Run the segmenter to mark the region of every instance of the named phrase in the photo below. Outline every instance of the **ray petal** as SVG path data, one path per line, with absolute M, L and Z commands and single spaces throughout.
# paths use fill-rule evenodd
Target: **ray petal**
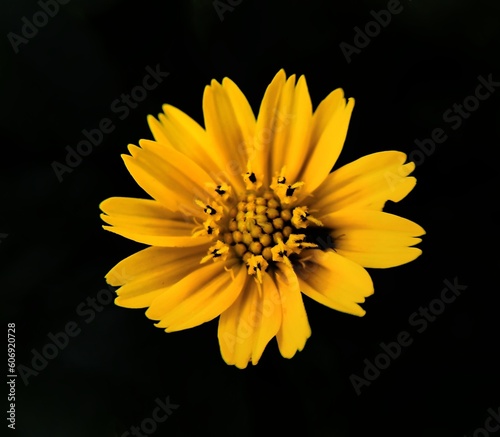
M 414 260 L 421 254 L 421 249 L 412 247 L 422 241 L 418 237 L 425 234 L 424 228 L 407 219 L 381 211 L 347 209 L 322 217 L 323 223 L 333 230 L 332 235 L 337 253 L 365 267 L 378 268 L 385 268 L 398 266 Z
M 397 202 L 404 198 L 413 188 L 416 183 L 416 178 L 407 176 L 416 168 L 413 162 L 405 164 L 406 154 L 396 151 L 384 151 L 367 155 L 340 168 L 331 173 L 320 187 L 314 193 L 310 202 L 311 208 L 327 213 L 333 212 L 346 208 L 352 208 L 356 209 L 365 208 L 382 210 L 387 200 Z
M 324 251 L 318 250 L 307 250 L 301 254 L 304 260 L 302 264 L 296 268 L 302 292 L 311 298 L 324 305 L 339 311 L 362 317 L 366 313 L 358 304 L 364 302 L 365 298 L 373 293 L 373 282 L 365 269 L 354 262 L 347 259 L 331 250 Z

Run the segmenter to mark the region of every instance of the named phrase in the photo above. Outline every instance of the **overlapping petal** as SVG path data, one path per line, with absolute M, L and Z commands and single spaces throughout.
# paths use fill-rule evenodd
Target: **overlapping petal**
M 405 164 L 406 154 L 396 151 L 384 151 L 367 155 L 340 168 L 331 173 L 314 193 L 310 203 L 311 208 L 319 210 L 322 214 L 326 214 L 348 208 L 381 210 L 387 201 L 399 202 L 412 190 L 416 183 L 416 178 L 407 176 L 416 168 L 413 162 Z
M 154 299 L 165 291 L 164 290 L 177 282 L 200 267 L 200 259 L 206 252 L 207 246 L 196 246 L 198 247 L 176 248 L 150 247 L 142 250 L 124 259 L 111 269 L 106 276 L 106 281 L 113 286 L 121 286 L 117 291 L 118 295 L 115 301 L 116 304 L 127 308 L 144 308 L 150 306 Z
M 193 216 L 203 218 L 203 211 L 195 205 L 195 199 L 207 200 L 213 194 L 208 190 L 207 183 L 214 181 L 210 176 L 192 160 L 172 147 L 149 140 L 140 140 L 140 147 L 129 145 L 131 155 L 122 155 L 128 170 L 137 182 L 148 194 L 159 202 L 166 208 L 172 211 L 181 213 L 188 217 Z
M 325 251 L 313 249 L 305 251 L 301 254 L 303 260 L 301 264 L 296 267 L 297 274 L 302 292 L 311 298 L 324 305 L 339 311 L 362 317 L 366 312 L 358 304 L 364 302 L 365 298 L 373 294 L 373 283 L 367 271 L 358 264 L 345 258 L 332 250 Z
M 286 177 L 292 183 L 300 180 L 306 183 L 302 198 L 315 189 L 324 181 L 334 165 L 343 147 L 354 103 L 353 99 L 346 100 L 341 89 L 335 90 L 321 103 L 313 114 L 311 101 L 305 78 L 301 76 L 296 84 L 296 77 L 292 74 L 287 80 L 284 71 L 280 70 L 266 91 L 257 119 L 254 156 L 250 160 L 257 175 L 263 178 L 264 184 L 268 184 L 273 176 L 284 167 L 286 168 Z
M 308 147 L 311 127 L 312 115 L 312 106 L 306 82 L 305 77 L 301 76 L 295 85 L 295 75 L 291 75 L 288 79 L 283 88 L 274 118 L 275 118 L 272 133 L 273 137 L 268 164 L 269 165 L 268 172 L 272 177 L 284 167 L 286 167 L 286 176 L 289 181 L 296 181 L 304 161 L 306 160 L 309 152 Z
M 343 91 L 336 91 L 328 97 L 324 105 L 320 105 L 314 116 L 313 123 L 311 140 L 308 156 L 300 175 L 299 179 L 305 183 L 304 195 L 312 192 L 324 182 L 337 160 L 342 150 L 345 140 L 355 100 L 351 98 L 346 101 L 343 95 Z
M 235 365 L 239 368 L 245 368 L 250 361 L 255 365 L 259 360 L 266 346 L 279 330 L 282 319 L 282 307 L 281 298 L 275 283 L 269 274 L 264 273 L 261 290 L 253 279 L 248 281 L 245 289 L 231 306 L 221 314 L 219 321 L 218 334 L 222 357 L 229 365 Z
M 337 253 L 365 267 L 378 268 L 385 268 L 398 266 L 414 260 L 421 254 L 421 249 L 412 247 L 422 241 L 418 237 L 425 234 L 424 228 L 407 219 L 381 211 L 346 209 L 322 217 L 324 224 L 334 230 L 332 234 Z
M 158 327 L 165 328 L 167 332 L 171 332 L 190 328 L 209 321 L 223 313 L 236 299 L 243 289 L 248 277 L 246 267 L 238 263 L 234 264 L 231 272 L 227 271 L 223 262 L 210 263 L 201 266 L 195 271 L 187 275 L 160 294 L 151 304 L 146 314 L 150 319 L 159 320 Z
M 103 226 L 103 228 L 132 240 L 149 245 L 171 247 L 182 247 L 206 245 L 212 240 L 207 237 L 193 237 L 192 233 L 194 224 L 193 220 L 179 213 L 175 213 L 167 209 L 161 204 L 154 200 L 117 197 L 112 197 L 99 204 L 102 211 L 101 218 L 111 226 Z
M 203 97 L 203 110 L 207 135 L 210 141 L 208 145 L 213 159 L 224 176 L 238 191 L 246 188 L 240 175 L 247 171 L 248 151 L 253 141 L 255 126 L 255 118 L 246 98 L 232 80 L 224 78 L 222 85 L 213 80 L 210 86 L 206 86 Z
M 308 147 L 312 123 L 312 105 L 305 77 L 301 76 L 296 83 L 296 75 L 291 75 L 287 80 L 284 70 L 280 70 L 266 91 L 259 111 L 255 133 L 254 148 L 250 157 L 251 168 L 266 186 L 270 183 L 272 177 L 284 167 L 286 167 L 286 178 L 291 181 L 296 181 L 303 165 L 307 158 L 309 151 Z
M 267 88 L 261 103 L 256 123 L 254 142 L 254 147 L 249 156 L 249 162 L 258 179 L 259 177 L 265 186 L 269 185 L 274 174 L 270 170 L 269 158 L 273 144 L 274 138 L 274 132 L 278 129 L 283 129 L 284 120 L 278 118 L 277 108 L 286 80 L 286 74 L 282 68 L 275 76 L 270 84 Z M 279 171 L 280 169 L 274 170 Z
M 163 106 L 163 113 L 158 115 L 158 120 L 152 116 L 148 116 L 148 122 L 151 130 L 156 142 L 165 145 L 165 156 L 169 156 L 169 151 L 171 147 L 183 154 L 193 161 L 214 179 L 218 183 L 226 181 L 221 176 L 222 170 L 216 163 L 216 157 L 210 147 L 211 143 L 206 131 L 195 121 L 186 114 L 177 108 L 167 104 Z

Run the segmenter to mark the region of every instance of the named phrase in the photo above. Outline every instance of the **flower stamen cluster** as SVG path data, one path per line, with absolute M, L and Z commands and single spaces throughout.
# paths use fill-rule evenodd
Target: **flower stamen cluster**
M 206 256 L 202 258 L 201 263 L 209 261 L 226 261 L 229 257 L 238 258 L 247 265 L 249 274 L 254 276 L 258 283 L 262 283 L 262 272 L 275 267 L 276 263 L 284 263 L 291 267 L 295 255 L 300 254 L 303 249 L 317 248 L 317 244 L 307 240 L 307 236 L 301 230 L 310 226 L 319 227 L 323 226 L 319 220 L 312 216 L 307 207 L 297 205 L 297 193 L 305 183 L 301 182 L 288 184 L 283 170 L 273 180 L 268 188 L 262 187 L 254 173 L 250 172 L 243 174 L 247 190 L 236 198 L 231 195 L 231 187 L 227 185 L 218 185 L 214 187 L 214 199 L 207 202 L 196 200 L 196 204 L 208 215 L 206 220 L 194 230 L 193 237 L 202 236 L 211 236 L 214 241 Z

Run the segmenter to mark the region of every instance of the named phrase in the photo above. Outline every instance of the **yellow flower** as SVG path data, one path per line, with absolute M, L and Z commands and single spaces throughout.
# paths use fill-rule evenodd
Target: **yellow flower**
M 222 356 L 226 363 L 243 368 L 250 362 L 257 364 L 267 344 L 276 336 L 282 357 L 290 358 L 303 349 L 311 331 L 302 298 L 302 293 L 322 304 L 339 311 L 359 316 L 366 314 L 359 304 L 374 292 L 372 281 L 365 268 L 387 268 L 410 262 L 422 253 L 414 246 L 425 232 L 420 226 L 408 220 L 382 211 L 387 200 L 398 202 L 412 190 L 417 180 L 409 175 L 415 167 L 401 151 L 385 151 L 365 156 L 330 173 L 342 149 L 354 103 L 354 99 L 345 100 L 342 89 L 332 91 L 313 112 L 305 77 L 288 77 L 281 69 L 267 88 L 257 118 L 242 92 L 230 79 L 224 78 L 221 84 L 214 80 L 205 89 L 203 97 L 204 128 L 174 106 L 164 105 L 158 120 L 151 116 L 147 119 L 155 140 L 140 140 L 140 147 L 129 145 L 130 155 L 123 155 L 126 167 L 137 182 L 153 200 L 113 197 L 101 203 L 106 229 L 130 239 L 151 246 L 121 261 L 105 276 L 109 284 L 118 286 L 116 304 L 128 308 L 148 308 L 145 314 L 167 332 L 191 328 L 219 317 L 218 336 Z

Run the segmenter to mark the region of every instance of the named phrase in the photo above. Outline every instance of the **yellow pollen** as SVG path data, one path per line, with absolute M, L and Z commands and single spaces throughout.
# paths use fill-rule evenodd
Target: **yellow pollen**
M 293 211 L 293 216 L 291 220 L 293 226 L 298 229 L 308 227 L 308 225 L 312 223 L 317 226 L 322 226 L 322 222 L 316 219 L 317 218 L 312 217 L 308 211 L 307 207 L 296 207 Z
M 283 262 L 290 267 L 292 267 L 290 260 L 288 256 L 292 251 L 285 245 L 281 239 L 280 239 L 278 243 L 271 249 L 273 262 L 274 261 Z
M 258 283 L 262 284 L 262 271 L 266 270 L 268 266 L 268 262 L 266 260 L 263 256 L 257 255 L 258 256 L 252 255 L 247 261 L 248 270 L 248 274 L 256 276 Z
M 229 246 L 220 240 L 218 240 L 215 245 L 211 246 L 208 251 L 208 254 L 201 259 L 200 263 L 204 263 L 211 259 L 215 262 L 219 260 L 219 259 L 224 260 L 226 259 L 229 251 Z

